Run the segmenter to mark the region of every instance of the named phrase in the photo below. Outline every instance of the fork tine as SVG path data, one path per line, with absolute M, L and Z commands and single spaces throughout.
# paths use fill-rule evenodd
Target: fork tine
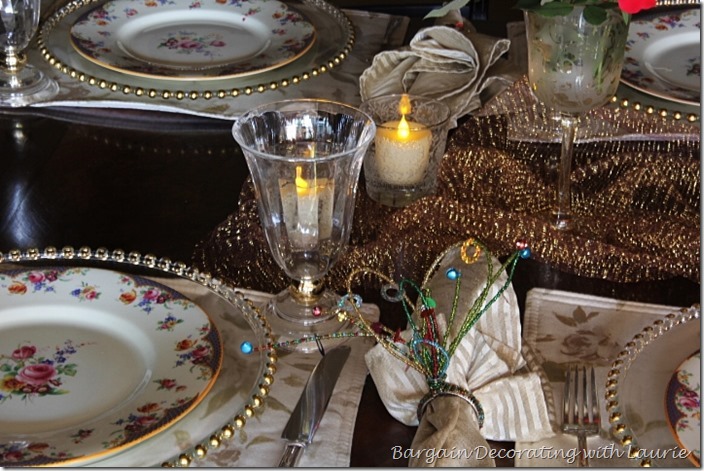
M 577 409 L 578 405 L 576 393 L 577 389 L 577 367 L 574 365 L 570 365 L 567 371 L 564 388 L 564 424 L 576 425 L 578 420 L 577 417 Z
M 600 411 L 597 396 L 597 387 L 595 377 L 595 371 L 593 365 L 590 369 L 591 391 L 591 415 L 590 417 L 591 423 L 596 424 L 598 427 L 600 424 Z
M 588 420 L 586 416 L 587 410 L 587 405 L 586 396 L 587 398 L 586 370 L 583 365 L 580 370 L 579 366 L 577 369 L 575 384 L 575 397 L 578 402 L 578 406 L 576 410 L 577 419 L 579 426 L 585 425 L 585 418 Z M 581 384 L 581 393 L 580 395 L 578 389 Z

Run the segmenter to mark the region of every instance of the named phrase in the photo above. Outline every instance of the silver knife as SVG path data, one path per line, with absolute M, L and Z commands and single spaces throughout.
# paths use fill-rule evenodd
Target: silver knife
M 282 434 L 282 438 L 287 440 L 286 448 L 278 466 L 283 467 L 295 467 L 304 449 L 310 444 L 327 407 L 339 375 L 350 353 L 350 346 L 340 346 L 327 352 L 315 367 L 312 372 Z

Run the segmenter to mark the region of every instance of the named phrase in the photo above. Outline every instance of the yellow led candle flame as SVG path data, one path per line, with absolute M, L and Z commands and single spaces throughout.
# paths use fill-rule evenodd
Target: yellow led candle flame
M 296 170 L 295 183 L 296 191 L 299 196 L 304 196 L 309 194 L 310 186 L 307 180 L 302 177 L 302 167 L 297 165 Z

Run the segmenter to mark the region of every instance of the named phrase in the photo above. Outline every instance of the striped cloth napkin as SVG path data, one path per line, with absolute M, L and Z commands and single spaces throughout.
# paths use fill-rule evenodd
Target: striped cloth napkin
M 457 443 L 443 441 L 443 447 L 456 452 L 449 460 L 419 460 L 411 464 L 420 466 L 473 465 L 486 464 L 477 462 L 478 447 L 486 446 L 485 440 L 511 441 L 522 440 L 536 440 L 554 436 L 539 375 L 528 370 L 522 352 L 520 315 L 514 291 L 510 285 L 490 307 L 463 339 L 451 360 L 447 373 L 447 381 L 472 392 L 482 405 L 485 415 L 485 421 L 479 435 L 465 432 L 457 435 Z M 389 353 L 378 344 L 366 354 L 365 360 L 384 404 L 391 415 L 406 425 L 418 425 L 417 405 L 429 389 L 423 375 Z M 444 276 L 448 268 L 462 266 L 462 285 L 457 314 L 467 312 L 486 283 L 488 266 L 479 262 L 466 266 L 460 259 L 460 248 L 449 251 L 440 263 L 436 273 L 426 286 L 437 303 L 436 312 L 449 314 L 456 283 Z M 490 290 L 487 299 L 493 298 L 507 280 L 504 272 Z M 501 262 L 493 258 L 493 267 L 499 267 Z M 447 434 L 447 430 L 437 430 L 438 434 Z M 459 463 L 463 456 L 470 459 Z M 416 436 L 424 432 L 422 426 Z M 476 430 L 477 425 L 476 421 L 471 421 Z M 467 403 L 464 408 L 472 410 Z M 407 339 L 411 332 L 405 332 Z

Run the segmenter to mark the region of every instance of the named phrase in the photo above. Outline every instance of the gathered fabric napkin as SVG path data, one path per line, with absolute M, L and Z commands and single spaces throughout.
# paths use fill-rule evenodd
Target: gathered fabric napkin
M 403 93 L 434 98 L 447 104 L 451 110 L 451 123 L 453 128 L 458 118 L 481 107 L 482 103 L 480 95 L 484 90 L 493 85 L 509 86 L 515 79 L 510 72 L 504 72 L 506 64 L 499 62 L 500 57 L 509 50 L 510 40 L 495 38 L 472 31 L 460 31 L 448 26 L 433 26 L 420 30 L 411 40 L 408 46 L 399 49 L 381 52 L 375 56 L 371 66 L 364 71 L 359 79 L 361 100 L 384 95 Z
M 520 316 L 515 294 L 510 286 L 503 292 L 465 336 L 451 359 L 447 372 L 447 382 L 472 392 L 482 405 L 485 415 L 484 425 L 480 430 L 472 407 L 462 399 L 451 396 L 441 396 L 429 402 L 412 445 L 414 451 L 433 449 L 447 452 L 434 454 L 433 460 L 420 453 L 409 462 L 413 466 L 492 466 L 494 461 L 484 452 L 489 449 L 486 440 L 534 440 L 550 437 L 555 433 L 551 425 L 540 378 L 537 373 L 528 371 L 522 353 Z M 429 390 L 423 375 L 392 355 L 379 344 L 366 353 L 365 360 L 384 404 L 391 415 L 406 425 L 418 425 L 417 410 L 419 402 Z M 436 273 L 425 286 L 437 303 L 436 313 L 449 315 L 456 283 L 444 276 L 448 268 L 461 266 L 462 284 L 454 326 L 461 325 L 463 318 L 485 285 L 488 273 L 488 266 L 480 261 L 467 266 L 460 258 L 460 249 L 457 247 L 448 251 L 439 264 Z M 507 275 L 503 273 L 490 289 L 486 299 L 493 299 L 505 282 Z M 492 258 L 494 270 L 501 265 L 497 259 Z M 401 335 L 408 339 L 411 332 L 407 331 Z M 449 334 L 454 338 L 456 331 Z

